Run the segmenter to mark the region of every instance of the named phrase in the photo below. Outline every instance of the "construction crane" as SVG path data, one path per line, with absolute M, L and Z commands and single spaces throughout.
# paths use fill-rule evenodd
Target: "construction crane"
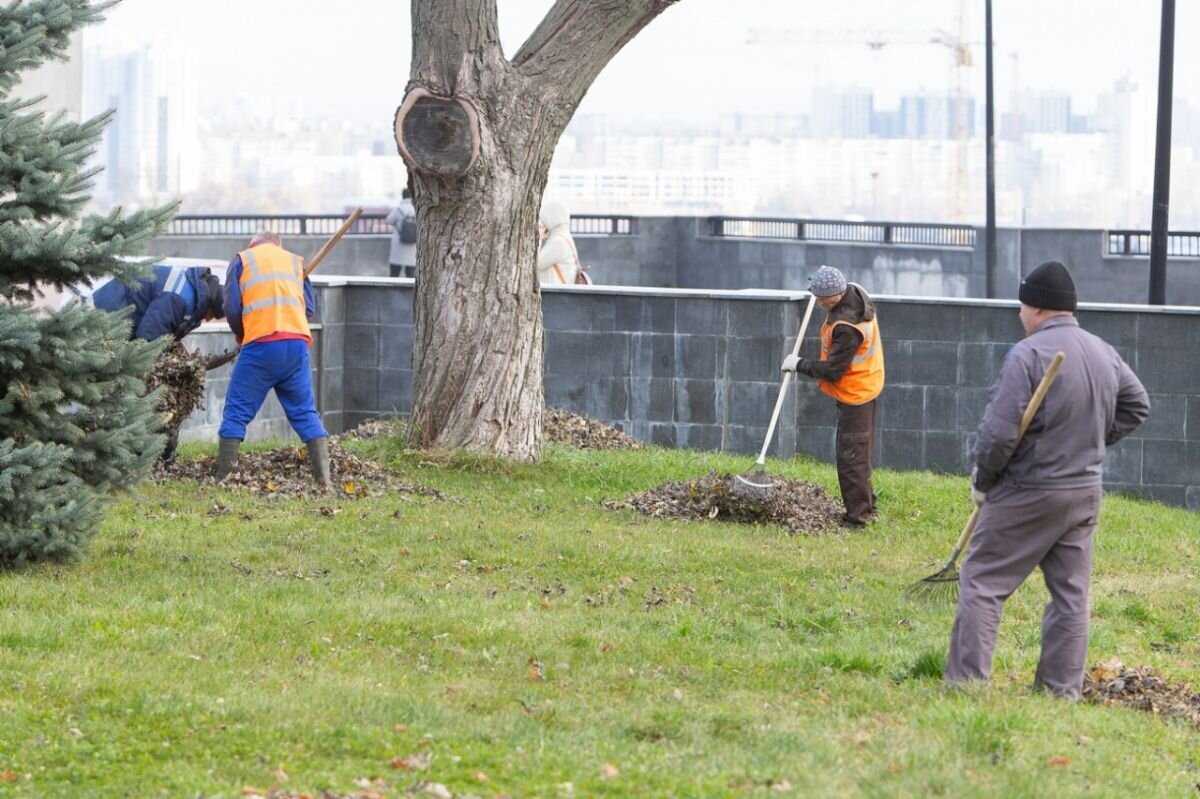
M 951 181 L 953 197 L 953 220 L 963 220 L 967 178 L 968 128 L 964 71 L 973 66 L 972 47 L 982 42 L 965 40 L 963 6 L 960 0 L 953 33 L 942 30 L 927 31 L 872 29 L 840 29 L 753 28 L 748 30 L 746 44 L 777 46 L 811 44 L 829 45 L 844 44 L 863 44 L 876 53 L 891 45 L 938 45 L 948 48 L 951 54 L 951 77 L 953 104 L 952 131 L 955 144 L 954 173 Z

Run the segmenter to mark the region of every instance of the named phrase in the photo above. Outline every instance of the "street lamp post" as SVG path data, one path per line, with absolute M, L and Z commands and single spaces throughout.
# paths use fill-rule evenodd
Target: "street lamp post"
M 986 146 L 986 225 L 985 229 L 986 285 L 986 297 L 993 299 L 996 295 L 996 271 L 997 267 L 994 142 L 993 44 L 992 37 L 992 0 L 985 0 L 985 88 Z
M 1166 272 L 1169 212 L 1171 135 L 1172 113 L 1175 0 L 1162 0 L 1157 121 L 1153 194 L 1149 288 L 1149 304 L 1163 306 L 1166 302 Z

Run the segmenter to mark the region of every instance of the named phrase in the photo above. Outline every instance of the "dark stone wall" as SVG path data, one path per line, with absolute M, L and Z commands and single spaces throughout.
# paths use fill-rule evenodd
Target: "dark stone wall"
M 791 348 L 807 299 L 804 294 L 766 291 L 719 292 L 600 288 L 547 288 L 544 292 L 546 402 L 604 420 L 643 440 L 664 446 L 758 454 L 780 386 L 779 364 Z M 987 402 L 988 391 L 1009 348 L 1022 334 L 1014 301 L 890 297 L 876 296 L 886 357 L 887 385 L 880 403 L 877 462 L 882 467 L 966 473 L 974 434 Z M 1082 325 L 1114 345 L 1144 381 L 1153 402 L 1152 418 L 1136 434 L 1109 450 L 1105 475 L 1108 489 L 1126 491 L 1179 506 L 1200 509 L 1200 372 L 1194 365 L 1194 340 L 1200 309 L 1083 305 L 1078 316 Z M 315 382 L 325 424 L 335 433 L 370 417 L 408 411 L 412 396 L 412 282 L 391 280 L 318 279 L 320 321 L 313 350 Z M 834 405 L 812 382 L 801 378 L 789 392 L 769 454 L 778 458 L 804 452 L 830 462 L 834 456 Z M 207 410 L 197 412 L 186 428 L 191 438 L 215 438 L 229 366 L 210 375 Z M 253 438 L 290 434 L 278 404 L 269 404 L 250 430 Z M 232 343 L 230 333 L 208 325 L 188 340 L 213 353 Z M 801 352 L 815 355 L 821 311 L 817 308 Z

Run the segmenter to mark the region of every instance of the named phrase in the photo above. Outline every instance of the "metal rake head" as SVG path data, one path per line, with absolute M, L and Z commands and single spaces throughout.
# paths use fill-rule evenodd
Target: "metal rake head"
M 912 602 L 937 607 L 947 607 L 957 603 L 959 587 L 959 573 L 955 565 L 949 565 L 941 570 L 909 586 L 904 593 L 905 599 Z
M 734 475 L 737 481 L 749 487 L 757 489 L 772 489 L 774 486 L 769 477 L 762 471 L 755 471 L 750 473 Z

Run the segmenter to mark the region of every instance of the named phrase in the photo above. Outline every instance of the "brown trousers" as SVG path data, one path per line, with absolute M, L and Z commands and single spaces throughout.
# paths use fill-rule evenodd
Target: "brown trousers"
M 836 465 L 843 502 L 846 508 L 846 521 L 866 524 L 875 514 L 875 498 L 871 481 L 876 416 L 878 404 L 877 399 L 861 405 L 837 404 Z
M 1043 615 L 1041 654 L 1034 681 L 1035 687 L 1047 689 L 1061 697 L 1078 700 L 1081 693 L 1089 631 L 1089 589 L 1093 533 L 1098 519 L 1102 490 L 1100 486 L 1061 490 L 1017 489 L 1006 486 L 992 489 L 984 504 L 961 571 L 959 600 L 944 677 L 947 684 L 989 679 L 996 638 L 1004 602 L 1039 565 L 1051 597 Z

